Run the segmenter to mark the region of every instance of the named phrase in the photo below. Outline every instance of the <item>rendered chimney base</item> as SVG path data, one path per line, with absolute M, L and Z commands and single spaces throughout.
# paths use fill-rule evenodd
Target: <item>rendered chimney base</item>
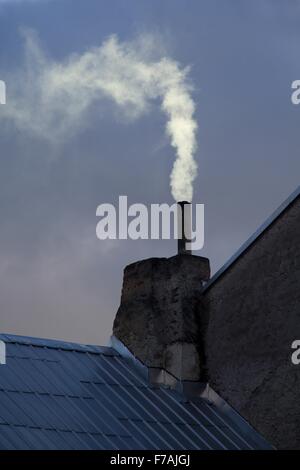
M 155 367 L 166 370 L 180 380 L 189 381 L 204 380 L 203 333 L 205 322 L 205 317 L 201 299 L 201 292 L 204 281 L 208 281 L 210 274 L 209 259 L 190 255 L 178 255 L 170 258 L 152 258 L 134 263 L 125 268 L 124 274 L 121 303 L 114 322 L 113 333 L 131 352 L 137 358 L 149 367 Z

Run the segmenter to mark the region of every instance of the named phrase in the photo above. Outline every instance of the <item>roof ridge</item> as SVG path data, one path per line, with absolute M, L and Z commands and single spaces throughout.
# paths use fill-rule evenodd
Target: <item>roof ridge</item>
M 202 292 L 204 292 L 210 288 L 240 257 L 240 256 L 244 254 L 263 233 L 270 228 L 273 223 L 293 204 L 300 195 L 300 184 L 279 206 L 259 227 L 240 247 L 225 263 L 212 277 L 203 287 Z
M 44 338 L 34 337 L 4 333 L 0 333 L 0 339 L 6 343 L 13 343 L 23 345 L 38 347 L 44 347 L 52 349 L 57 349 L 88 353 L 100 354 L 112 356 L 119 355 L 113 348 L 109 346 L 89 345 L 78 343 L 61 340 Z

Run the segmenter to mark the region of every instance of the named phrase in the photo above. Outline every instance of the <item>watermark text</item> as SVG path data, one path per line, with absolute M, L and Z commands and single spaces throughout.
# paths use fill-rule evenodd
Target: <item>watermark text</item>
M 184 217 L 182 219 L 181 206 L 176 203 L 169 205 L 165 203 L 159 204 L 151 204 L 148 206 L 139 202 L 128 206 L 127 196 L 119 196 L 118 207 L 108 203 L 101 204 L 97 207 L 96 214 L 100 219 L 96 227 L 96 235 L 99 240 L 114 239 L 122 240 L 129 239 L 136 240 L 140 239 L 145 240 L 149 239 L 154 240 L 163 239 L 161 240 L 180 239 L 184 236 L 186 240 L 186 246 L 187 250 L 199 250 L 203 248 L 204 242 L 204 204 L 189 204 L 189 209 L 183 213 Z M 178 222 L 183 220 L 183 224 Z
M 293 91 L 291 96 L 291 100 L 294 105 L 299 105 L 300 103 L 300 80 L 295 80 L 294 82 L 293 80 L 291 87 Z
M 4 342 L 5 341 L 0 341 L 0 365 L 6 364 L 6 346 Z
M 6 104 L 6 85 L 4 81 L 2 80 L 0 80 L 0 104 Z

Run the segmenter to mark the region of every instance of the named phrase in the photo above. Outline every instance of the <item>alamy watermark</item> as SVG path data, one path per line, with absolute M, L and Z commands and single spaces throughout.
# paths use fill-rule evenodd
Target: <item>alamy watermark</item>
M 6 364 L 6 346 L 4 342 L 4 341 L 1 340 L 0 343 L 0 365 Z
M 294 351 L 291 356 L 291 361 L 293 365 L 299 365 L 300 363 L 300 340 L 294 340 L 292 344 L 291 345 L 291 349 L 295 350 Z
M 154 240 L 163 239 L 161 240 L 180 239 L 184 236 L 186 240 L 186 246 L 187 250 L 199 250 L 203 248 L 204 242 L 204 204 L 188 204 L 189 209 L 184 216 L 184 224 L 179 223 L 182 219 L 182 210 L 181 205 L 176 203 L 169 205 L 167 203 L 146 205 L 141 203 L 136 203 L 128 206 L 128 201 L 127 196 L 119 196 L 118 206 L 108 203 L 101 204 L 97 207 L 96 216 L 100 218 L 96 227 L 96 235 L 99 240 L 122 240 L 129 239 L 136 240 L 140 239 L 145 240 L 149 239 Z
M 0 80 L 0 104 L 6 104 L 6 85 L 4 81 L 2 80 Z
M 300 103 L 300 80 L 295 80 L 294 82 L 293 80 L 291 87 L 293 91 L 291 95 L 291 100 L 294 105 L 299 105 Z

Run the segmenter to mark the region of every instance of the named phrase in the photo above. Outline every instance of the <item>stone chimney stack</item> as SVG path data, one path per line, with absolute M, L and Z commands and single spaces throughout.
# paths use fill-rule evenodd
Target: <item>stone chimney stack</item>
M 196 381 L 204 379 L 204 366 L 202 331 L 205 321 L 205 317 L 201 299 L 201 292 L 204 281 L 208 281 L 210 274 L 209 259 L 188 254 L 181 254 L 168 258 L 152 258 L 134 263 L 125 268 L 124 275 L 121 302 L 114 322 L 113 331 L 114 336 L 124 344 L 133 355 L 149 367 L 165 370 L 181 381 Z

